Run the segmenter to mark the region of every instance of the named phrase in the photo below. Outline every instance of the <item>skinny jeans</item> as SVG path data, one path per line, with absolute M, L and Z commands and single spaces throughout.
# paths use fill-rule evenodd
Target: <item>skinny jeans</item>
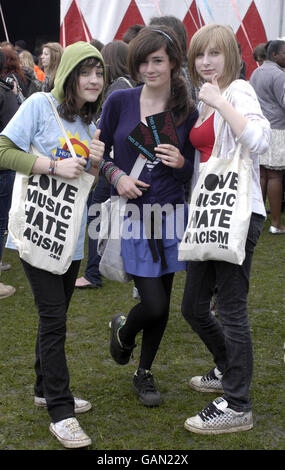
M 35 396 L 43 397 L 46 399 L 48 412 L 53 423 L 75 416 L 74 409 L 74 399 L 69 387 L 69 373 L 66 361 L 65 348 L 67 311 L 73 292 L 80 265 L 80 261 L 73 261 L 65 274 L 61 275 L 56 275 L 46 271 L 34 267 L 21 259 L 22 264 L 32 290 L 39 317 L 37 338 L 36 341 L 36 359 L 35 364 L 36 380 L 34 388 Z
M 236 411 L 247 411 L 251 410 L 250 387 L 253 371 L 253 349 L 250 328 L 248 318 L 247 303 L 250 275 L 253 253 L 264 224 L 264 217 L 258 214 L 252 213 L 245 249 L 246 255 L 242 265 L 219 261 L 189 262 L 187 272 L 182 308 L 182 315 L 202 340 L 212 355 L 216 365 L 223 375 L 222 382 L 225 398 L 228 402 L 230 407 Z M 210 303 L 215 287 L 217 291 L 217 303 L 218 319 L 210 313 Z

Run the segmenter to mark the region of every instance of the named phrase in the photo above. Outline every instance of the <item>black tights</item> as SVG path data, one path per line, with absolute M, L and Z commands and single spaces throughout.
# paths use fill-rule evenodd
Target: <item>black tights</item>
M 168 321 L 170 300 L 174 273 L 170 273 L 158 278 L 147 278 L 134 276 L 134 281 L 140 296 L 141 302 L 134 306 L 129 313 L 125 324 L 120 331 L 120 337 L 124 344 L 132 345 L 138 332 L 143 331 L 140 360 L 139 367 L 148 370 L 150 369 L 158 349 Z

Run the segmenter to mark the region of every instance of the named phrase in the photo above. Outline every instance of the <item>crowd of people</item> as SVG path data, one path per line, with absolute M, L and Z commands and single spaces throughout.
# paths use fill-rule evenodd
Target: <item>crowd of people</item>
M 92 208 L 112 196 L 120 196 L 134 205 L 139 215 L 132 223 L 132 236 L 122 237 L 121 252 L 125 270 L 132 278 L 138 303 L 127 313 L 116 313 L 110 319 L 110 354 L 118 365 L 128 364 L 135 346 L 138 333 L 143 332 L 137 369 L 133 374 L 132 387 L 145 407 L 159 406 L 163 399 L 156 385 L 151 369 L 167 325 L 173 280 L 176 272 L 186 271 L 185 289 L 181 304 L 182 315 L 213 356 L 212 370 L 190 379 L 189 386 L 201 392 L 211 392 L 221 395 L 183 423 L 186 430 L 201 434 L 215 434 L 250 430 L 253 426 L 252 406 L 250 392 L 253 368 L 252 338 L 248 320 L 247 303 L 253 254 L 264 224 L 268 197 L 271 235 L 285 234 L 281 219 L 285 162 L 285 41 L 277 39 L 257 46 L 253 57 L 259 65 L 248 80 L 245 76 L 240 47 L 230 26 L 213 24 L 202 26 L 190 39 L 182 22 L 173 16 L 151 18 L 148 25 L 134 25 L 125 32 L 122 40 L 114 40 L 105 45 L 94 39 L 89 43 L 80 41 L 63 50 L 59 42 L 44 43 L 38 61 L 22 42 L 0 44 L 0 259 L 1 272 L 10 267 L 2 261 L 15 173 L 49 175 L 73 179 L 87 171 L 94 179 L 94 186 L 88 198 L 73 259 L 65 274 L 55 274 L 34 266 L 20 259 L 31 288 L 40 319 L 36 347 L 34 404 L 47 407 L 51 421 L 50 430 L 65 447 L 77 448 L 89 446 L 92 440 L 79 425 L 76 414 L 90 410 L 91 402 L 74 397 L 70 389 L 65 349 L 67 311 L 75 288 L 102 288 L 97 242 L 87 229 L 95 217 Z M 245 247 L 245 259 L 241 265 L 215 260 L 183 262 L 178 260 L 178 247 L 187 222 L 188 206 L 201 163 L 205 164 L 211 156 L 220 120 L 224 121 L 221 138 L 223 155 L 233 156 L 239 143 L 248 150 L 252 164 L 252 212 Z M 151 161 L 130 145 L 127 138 L 138 124 L 148 125 L 147 117 L 162 113 L 171 110 L 179 143 L 158 143 L 154 149 L 156 155 Z M 61 133 L 45 94 L 49 95 L 57 109 L 66 131 L 88 144 L 90 158 L 67 158 L 54 160 L 53 149 L 60 149 Z M 159 237 L 153 216 L 143 217 L 144 207 L 156 205 L 171 207 L 170 212 L 162 215 Z M 83 277 L 78 277 L 86 234 L 88 241 L 88 257 Z M 13 295 L 15 287 L 0 283 L 0 300 Z M 130 175 L 136 160 L 141 160 L 142 169 L 138 179 Z M 166 231 L 167 217 L 173 217 L 176 225 L 171 238 Z M 211 314 L 211 302 L 215 293 L 218 316 Z M 41 156 L 31 153 L 31 143 L 39 149 Z M 9 233 L 6 246 L 15 249 Z

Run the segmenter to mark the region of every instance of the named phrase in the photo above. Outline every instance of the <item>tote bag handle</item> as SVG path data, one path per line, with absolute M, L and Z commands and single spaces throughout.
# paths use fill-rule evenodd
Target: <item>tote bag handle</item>
M 50 103 L 54 113 L 57 121 L 61 129 L 67 144 L 70 152 L 73 157 L 76 157 L 76 154 L 74 149 L 67 134 L 62 122 L 58 114 L 57 110 L 51 97 L 46 93 L 41 93 L 47 98 Z

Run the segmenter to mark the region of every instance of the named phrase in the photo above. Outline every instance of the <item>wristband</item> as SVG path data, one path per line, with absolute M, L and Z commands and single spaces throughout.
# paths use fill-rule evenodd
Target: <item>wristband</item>
M 55 175 L 56 169 L 56 161 L 54 159 L 50 158 L 50 161 L 48 173 L 50 176 Z
M 91 168 L 98 169 L 99 167 L 100 166 L 96 164 L 92 164 L 92 161 L 90 157 L 88 157 L 87 161 L 87 165 L 85 167 L 85 171 L 87 171 Z

